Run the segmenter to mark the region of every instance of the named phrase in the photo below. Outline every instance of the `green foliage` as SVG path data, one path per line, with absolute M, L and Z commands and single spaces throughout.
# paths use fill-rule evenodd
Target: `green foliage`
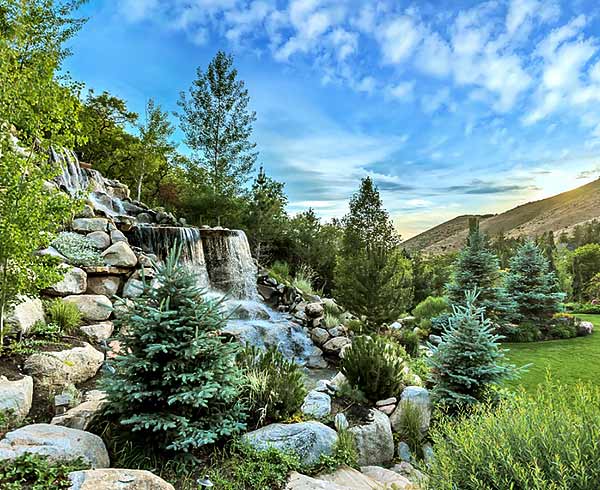
M 292 286 L 296 288 L 301 291 L 304 296 L 310 296 L 315 295 L 315 292 L 312 283 L 314 275 L 314 271 L 308 265 L 304 264 L 298 269 L 292 281 Z
M 453 411 L 478 403 L 488 396 L 490 389 L 515 374 L 515 367 L 504 363 L 505 351 L 499 346 L 500 337 L 493 333 L 493 327 L 489 319 L 485 318 L 483 308 L 475 306 L 477 298 L 476 293 L 468 293 L 466 299 L 466 306 L 453 306 L 453 314 L 449 319 L 449 324 L 442 334 L 442 342 L 437 346 L 431 346 L 434 354 L 428 360 L 432 368 L 432 378 L 434 382 L 433 396 L 441 404 Z
M 238 356 L 238 364 L 245 376 L 241 396 L 245 403 L 250 417 L 249 422 L 256 427 L 269 423 L 283 421 L 295 414 L 300 408 L 306 395 L 306 389 L 304 385 L 304 375 L 301 368 L 295 362 L 286 360 L 280 352 L 274 348 L 262 351 L 254 347 L 249 347 L 242 350 Z
M 573 280 L 573 296 L 575 300 L 581 302 L 587 300 L 586 293 L 586 288 L 595 275 L 600 273 L 600 244 L 594 244 L 583 245 L 572 253 L 570 263 Z
M 323 319 L 322 324 L 323 325 L 325 329 L 330 329 L 338 326 L 342 323 L 340 319 L 339 315 L 334 314 L 329 312 L 326 312 Z
M 62 232 L 52 241 L 52 246 L 66 258 L 69 264 L 79 266 L 97 266 L 103 264 L 103 260 L 99 252 L 91 240 L 86 237 L 86 236 L 71 232 Z
M 156 267 L 157 286 L 146 289 L 143 295 L 135 299 L 116 323 L 117 330 L 122 329 L 119 338 L 123 351 L 114 361 L 115 374 L 106 379 L 105 387 L 108 396 L 107 413 L 117 417 L 121 424 L 134 431 L 142 431 L 154 440 L 157 446 L 176 451 L 188 451 L 236 434 L 244 428 L 244 414 L 240 395 L 242 375 L 234 360 L 240 344 L 225 341 L 218 333 L 226 325 L 219 304 L 204 297 L 194 275 L 178 263 L 181 247 L 171 251 L 166 261 Z
M 577 328 L 574 321 L 552 321 L 548 327 L 546 333 L 547 338 L 552 339 L 566 339 L 573 338 L 577 336 Z
M 482 490 L 528 489 L 595 490 L 600 487 L 600 468 L 597 463 L 598 445 L 600 438 L 600 389 L 591 385 L 560 385 L 550 382 L 539 387 L 536 393 L 529 395 L 521 393 L 500 403 L 497 407 L 481 406 L 468 416 L 456 420 L 448 419 L 439 424 L 433 432 L 435 457 L 429 470 L 430 482 L 428 488 L 438 490 Z
M 263 451 L 258 451 L 248 446 L 238 443 L 234 443 L 218 462 L 213 462 L 213 467 L 208 474 L 215 487 L 224 490 L 272 490 L 283 489 L 286 485 L 289 473 L 301 470 L 301 463 L 295 455 L 284 453 L 275 449 L 270 449 Z
M 451 304 L 458 305 L 464 305 L 465 293 L 475 290 L 479 293 L 477 299 L 479 305 L 484 308 L 487 316 L 494 318 L 500 316 L 507 311 L 514 309 L 514 305 L 509 301 L 503 288 L 499 287 L 500 277 L 499 261 L 497 257 L 490 249 L 487 238 L 480 229 L 477 221 L 472 221 L 466 247 L 460 252 L 456 261 L 452 284 L 448 284 L 448 296 Z
M 374 337 L 368 336 L 359 336 L 354 338 L 350 348 L 346 350 L 340 366 L 340 371 L 344 374 L 351 385 L 360 389 L 365 395 L 372 402 L 398 395 L 405 384 L 403 371 L 407 364 L 407 354 L 403 347 L 389 340 L 379 336 Z
M 364 178 L 359 190 L 350 200 L 350 212 L 343 218 L 344 230 L 342 246 L 335 271 L 335 296 L 345 308 L 360 316 L 365 316 L 372 327 L 377 328 L 383 323 L 392 321 L 408 308 L 412 300 L 411 277 L 411 262 L 403 256 L 398 247 L 399 240 L 388 214 L 383 207 L 378 190 L 370 178 Z
M 583 224 L 577 225 L 575 227 L 570 235 L 566 233 L 560 236 L 559 241 L 564 244 L 568 245 L 572 250 L 592 243 L 600 244 L 600 220 L 595 219 L 591 221 Z
M 73 303 L 66 302 L 59 298 L 57 298 L 48 303 L 46 310 L 49 317 L 50 321 L 59 327 L 60 331 L 69 334 L 73 333 L 76 328 L 81 324 L 82 317 L 78 307 Z
M 359 455 L 354 434 L 345 429 L 338 430 L 338 435 L 337 440 L 333 447 L 332 455 L 321 455 L 318 463 L 311 469 L 309 473 L 314 474 L 333 472 L 341 466 L 348 466 L 357 469 L 361 468 L 358 463 L 359 459 Z
M 415 455 L 419 458 L 423 457 L 422 447 L 425 440 L 425 435 L 422 430 L 423 424 L 423 417 L 421 409 L 414 403 L 409 400 L 400 401 L 400 416 L 397 428 L 398 437 L 409 446 L 411 453 Z
M 362 390 L 356 386 L 351 385 L 348 381 L 343 381 L 338 387 L 336 393 L 336 397 L 350 401 L 359 404 L 363 405 L 367 405 L 369 401 Z
M 542 322 L 551 318 L 554 313 L 560 311 L 561 307 L 560 303 L 564 298 L 564 294 L 558 292 L 558 284 L 554 273 L 550 271 L 548 261 L 536 244 L 529 240 L 518 248 L 517 252 L 510 261 L 510 272 L 506 278 L 506 288 L 509 295 L 517 306 L 517 319 Z
M 269 268 L 269 275 L 279 283 L 287 284 L 291 282 L 290 268 L 287 262 L 279 261 L 275 261 Z
M 411 357 L 415 357 L 419 355 L 420 338 L 418 334 L 412 330 L 404 328 L 400 329 L 394 329 L 384 332 L 385 336 L 389 337 L 402 346 Z
M 543 336 L 539 324 L 535 322 L 526 321 L 521 323 L 513 328 L 506 328 L 505 337 L 506 335 L 508 341 L 513 342 L 534 342 L 542 340 Z
M 586 303 L 570 303 L 564 306 L 570 311 L 577 314 L 600 314 L 600 303 L 596 304 Z
M 431 320 L 436 317 L 442 314 L 450 311 L 450 307 L 446 298 L 444 297 L 435 297 L 429 296 L 416 306 L 413 313 L 419 327 L 425 330 L 429 330 L 431 327 Z
M 455 260 L 455 254 L 445 254 L 429 256 L 423 256 L 420 252 L 408 254 L 411 261 L 413 282 L 412 282 L 414 297 L 410 309 L 415 309 L 413 308 L 429 296 L 442 296 L 445 292 L 446 284 L 450 281 L 452 273 L 452 266 Z
M 591 278 L 588 282 L 586 287 L 585 292 L 586 297 L 593 301 L 600 302 L 600 272 Z
M 75 204 L 65 195 L 55 190 L 49 190 L 45 185 L 46 179 L 53 176 L 56 172 L 50 166 L 33 155 L 24 156 L 14 149 L 11 141 L 0 126 L 0 349 L 2 349 L 5 331 L 5 316 L 9 307 L 17 301 L 17 297 L 22 294 L 34 294 L 61 279 L 60 272 L 56 265 L 56 259 L 36 254 L 37 251 L 48 246 L 61 225 L 70 218 Z
M 71 488 L 72 484 L 68 476 L 71 472 L 90 468 L 80 460 L 59 463 L 51 462 L 47 457 L 28 453 L 26 453 L 16 458 L 0 461 L 0 485 L 3 490 L 46 490 L 50 488 L 57 489 L 66 489 Z
M 192 194 L 200 194 L 206 197 L 203 210 L 204 219 L 210 224 L 219 224 L 228 225 L 228 214 L 236 211 L 229 208 L 228 204 L 234 204 L 233 199 L 240 196 L 252 170 L 257 157 L 255 150 L 256 145 L 250 141 L 256 114 L 248 109 L 250 100 L 243 81 L 239 80 L 237 70 L 233 67 L 233 57 L 219 51 L 209 64 L 206 71 L 198 69 L 197 76 L 188 94 L 182 92 L 179 104 L 182 110 L 179 116 L 186 143 L 193 153 L 188 170 L 188 179 L 193 188 Z

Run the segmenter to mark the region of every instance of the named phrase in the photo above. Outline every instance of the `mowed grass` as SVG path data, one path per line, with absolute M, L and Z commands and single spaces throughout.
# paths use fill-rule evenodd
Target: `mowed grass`
M 510 362 L 518 366 L 532 364 L 520 378 L 509 383 L 513 386 L 521 385 L 529 392 L 533 391 L 539 384 L 545 383 L 548 372 L 553 379 L 564 384 L 574 383 L 578 381 L 588 381 L 600 385 L 600 315 L 577 315 L 582 319 L 594 323 L 595 329 L 594 333 L 590 336 L 572 339 L 529 343 L 508 343 L 503 345 L 509 349 L 508 357 Z

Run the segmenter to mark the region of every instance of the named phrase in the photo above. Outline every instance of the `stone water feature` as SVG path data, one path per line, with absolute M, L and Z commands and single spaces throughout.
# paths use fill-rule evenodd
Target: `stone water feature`
M 223 308 L 230 317 L 225 331 L 244 342 L 262 348 L 275 346 L 288 358 L 308 367 L 326 367 L 321 350 L 316 347 L 306 330 L 289 315 L 273 311 L 261 301 L 257 291 L 257 268 L 252 256 L 246 235 L 243 231 L 206 227 L 198 228 L 185 226 L 185 222 L 161 210 L 154 210 L 142 203 L 131 199 L 128 188 L 118 181 L 106 179 L 97 171 L 82 166 L 73 152 L 65 150 L 59 152 L 52 150 L 50 159 L 60 166 L 61 172 L 55 183 L 72 196 L 87 198 L 93 215 L 108 218 L 136 250 L 145 255 L 153 255 L 160 261 L 166 257 L 170 249 L 177 243 L 182 245 L 181 262 L 197 274 L 199 285 L 207 290 L 207 296 L 223 300 Z

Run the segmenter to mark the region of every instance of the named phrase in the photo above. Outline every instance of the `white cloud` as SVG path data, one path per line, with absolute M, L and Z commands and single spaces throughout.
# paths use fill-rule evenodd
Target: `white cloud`
M 422 35 L 421 28 L 417 25 L 411 17 L 404 15 L 385 23 L 378 28 L 378 35 L 383 55 L 384 62 L 388 63 L 397 64 L 403 62 L 413 54 L 415 49 L 422 39 Z
M 392 86 L 388 87 L 387 94 L 392 98 L 400 100 L 406 100 L 412 98 L 415 85 L 415 81 L 405 81 Z

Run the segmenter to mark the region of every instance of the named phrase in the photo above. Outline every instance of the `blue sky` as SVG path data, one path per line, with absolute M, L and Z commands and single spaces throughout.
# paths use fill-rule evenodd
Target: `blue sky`
M 344 215 L 348 199 L 363 176 L 371 175 L 381 189 L 384 202 L 405 238 L 459 214 L 495 212 L 579 186 L 600 176 L 600 6 L 596 1 L 512 0 L 484 2 L 452 1 L 427 2 L 326 0 L 92 0 L 82 11 L 91 18 L 73 43 L 74 54 L 65 65 L 72 75 L 97 91 L 107 90 L 126 99 L 134 110 L 141 111 L 147 98 L 154 97 L 165 109 L 177 110 L 178 93 L 191 85 L 197 66 L 205 67 L 219 48 L 234 54 L 237 67 L 248 88 L 257 117 L 254 136 L 266 172 L 285 183 L 292 213 L 312 206 L 324 218 Z

